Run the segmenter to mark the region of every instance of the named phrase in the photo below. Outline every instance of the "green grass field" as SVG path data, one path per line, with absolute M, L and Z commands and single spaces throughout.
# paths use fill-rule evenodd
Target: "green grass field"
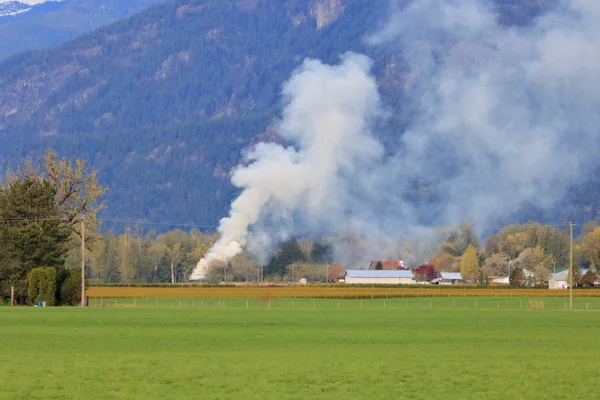
M 77 308 L 0 308 L 0 399 L 389 399 L 491 398 L 500 399 L 594 399 L 600 377 L 597 360 L 600 353 L 600 299 L 589 299 L 587 313 L 585 299 L 576 299 L 575 311 L 564 311 L 564 299 L 544 299 L 544 309 L 531 309 L 529 299 L 436 298 L 424 299 L 363 300 L 343 300 L 321 300 L 296 300 L 292 309 L 291 299 L 272 299 L 270 309 L 267 301 L 240 299 L 210 300 L 189 299 L 180 306 L 178 299 L 163 299 L 157 308 L 153 299 L 120 300 L 116 305 L 105 298 L 103 307 Z

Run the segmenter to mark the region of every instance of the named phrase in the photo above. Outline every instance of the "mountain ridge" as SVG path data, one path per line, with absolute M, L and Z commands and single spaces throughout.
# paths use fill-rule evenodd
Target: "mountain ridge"
M 226 214 L 231 200 L 238 191 L 229 183 L 229 171 L 243 159 L 243 150 L 260 140 L 280 141 L 272 125 L 279 115 L 281 86 L 304 58 L 318 58 L 327 63 L 337 63 L 341 54 L 347 51 L 363 52 L 374 60 L 373 71 L 386 104 L 398 112 L 378 134 L 383 144 L 399 139 L 389 131 L 401 128 L 403 120 L 402 87 L 409 80 L 396 49 L 369 47 L 364 40 L 365 34 L 377 28 L 389 10 L 388 0 L 365 1 L 320 0 L 304 1 L 247 0 L 243 1 L 178 0 L 149 8 L 131 17 L 100 28 L 54 49 L 20 54 L 0 63 L 0 156 L 0 167 L 12 166 L 21 158 L 38 154 L 50 146 L 65 154 L 87 158 L 99 171 L 100 178 L 112 188 L 108 200 L 110 215 L 199 223 L 213 226 Z M 507 24 L 523 24 L 543 10 L 544 2 L 525 2 L 516 12 L 513 5 L 498 1 L 499 18 Z M 425 185 L 406 195 L 417 200 L 430 195 Z M 593 206 L 586 216 L 596 215 L 598 207 Z M 590 208 L 578 207 L 574 214 Z M 447 57 L 463 56 L 448 53 Z
M 29 11 L 33 8 L 27 4 L 23 2 L 17 1 L 5 1 L 0 3 L 0 17 L 12 16 L 24 13 Z
M 32 0 L 5 1 L 0 3 L 0 35 L 3 39 L 3 44 L 0 48 L 0 61 L 21 52 L 46 48 L 62 44 L 98 27 L 128 16 L 149 6 L 166 0 L 130 0 L 126 2 L 120 2 L 116 0 Z

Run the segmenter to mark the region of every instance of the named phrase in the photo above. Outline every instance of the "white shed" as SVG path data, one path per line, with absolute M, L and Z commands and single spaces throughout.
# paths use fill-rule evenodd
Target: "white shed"
M 496 276 L 491 279 L 492 283 L 501 284 L 510 284 L 510 278 L 507 276 L 504 277 L 500 276 Z
M 465 283 L 460 272 L 441 272 L 440 274 L 440 278 L 435 279 L 431 282 L 433 283 L 443 285 L 448 285 Z
M 409 284 L 413 283 L 413 276 L 412 271 L 408 270 L 347 270 L 343 281 L 347 284 Z
M 548 285 L 549 289 L 565 289 L 569 288 L 568 275 L 569 269 L 563 269 L 551 274 L 548 280 Z M 581 269 L 581 276 L 585 275 L 588 271 L 588 269 Z

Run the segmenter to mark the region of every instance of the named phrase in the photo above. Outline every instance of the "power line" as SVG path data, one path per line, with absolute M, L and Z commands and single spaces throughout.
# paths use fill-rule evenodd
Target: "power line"
M 216 229 L 220 226 L 218 224 L 202 222 L 188 222 L 169 220 L 153 220 L 141 218 L 109 216 L 98 218 L 98 220 L 105 221 L 128 224 L 174 226 L 172 227 L 207 228 Z M 0 218 L 0 222 L 37 222 L 44 221 L 65 220 L 64 217 L 58 216 L 54 217 L 33 218 L 29 217 L 10 217 Z M 529 223 L 510 223 L 503 225 L 499 224 L 481 225 L 474 225 L 479 231 L 484 232 L 498 230 L 513 226 L 518 229 L 526 226 Z M 335 229 L 318 229 L 306 227 L 293 227 L 285 229 L 292 232 L 323 233 L 336 233 Z M 539 227 L 548 227 L 565 228 L 570 226 L 570 222 L 551 222 L 547 223 L 539 224 Z M 264 228 L 260 231 L 278 231 L 281 229 L 269 228 Z M 444 228 L 453 229 L 459 228 L 456 226 L 448 226 Z M 583 225 L 584 224 L 573 224 L 573 226 Z M 437 227 L 430 227 L 434 229 Z
M 50 221 L 61 220 L 65 220 L 64 218 L 60 217 L 46 217 L 40 218 L 32 217 L 28 218 L 24 217 L 16 217 L 12 218 L 0 218 L 0 222 L 31 222 Z
M 128 223 L 146 225 L 167 225 L 172 226 L 191 227 L 214 228 L 218 228 L 218 225 L 206 223 L 195 223 L 187 222 L 173 221 L 167 220 L 159 221 L 144 219 L 140 219 L 125 217 L 104 217 L 100 220 L 106 221 Z
M 103 217 L 99 220 L 121 223 L 145 225 L 158 225 L 184 227 L 210 228 L 217 229 L 219 225 L 208 223 L 200 223 L 186 222 L 167 220 L 159 220 L 161 221 L 126 217 Z M 21 217 L 17 217 L 13 218 L 0 218 L 0 222 L 35 222 L 53 220 L 64 220 L 64 218 L 60 217 L 31 218 Z M 290 228 L 289 231 L 312 232 L 326 232 L 333 233 L 336 231 L 329 229 L 297 228 Z M 267 228 L 260 231 L 276 231 L 279 229 L 271 229 Z

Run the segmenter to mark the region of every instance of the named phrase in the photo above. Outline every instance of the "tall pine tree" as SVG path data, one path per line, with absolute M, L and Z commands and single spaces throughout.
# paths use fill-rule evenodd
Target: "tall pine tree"
M 275 255 L 266 267 L 264 272 L 268 275 L 276 275 L 283 276 L 285 273 L 288 266 L 295 262 L 303 262 L 307 261 L 305 256 L 297 242 L 296 238 L 292 238 L 284 242 L 283 242 Z
M 70 228 L 61 217 L 55 202 L 55 190 L 49 182 L 41 179 L 26 178 L 13 181 L 9 184 L 0 188 L 0 296 L 5 297 L 9 295 L 11 285 L 15 287 L 15 293 L 18 301 L 23 302 L 27 296 L 27 275 L 35 267 L 52 267 L 59 268 L 63 266 L 70 232 Z

